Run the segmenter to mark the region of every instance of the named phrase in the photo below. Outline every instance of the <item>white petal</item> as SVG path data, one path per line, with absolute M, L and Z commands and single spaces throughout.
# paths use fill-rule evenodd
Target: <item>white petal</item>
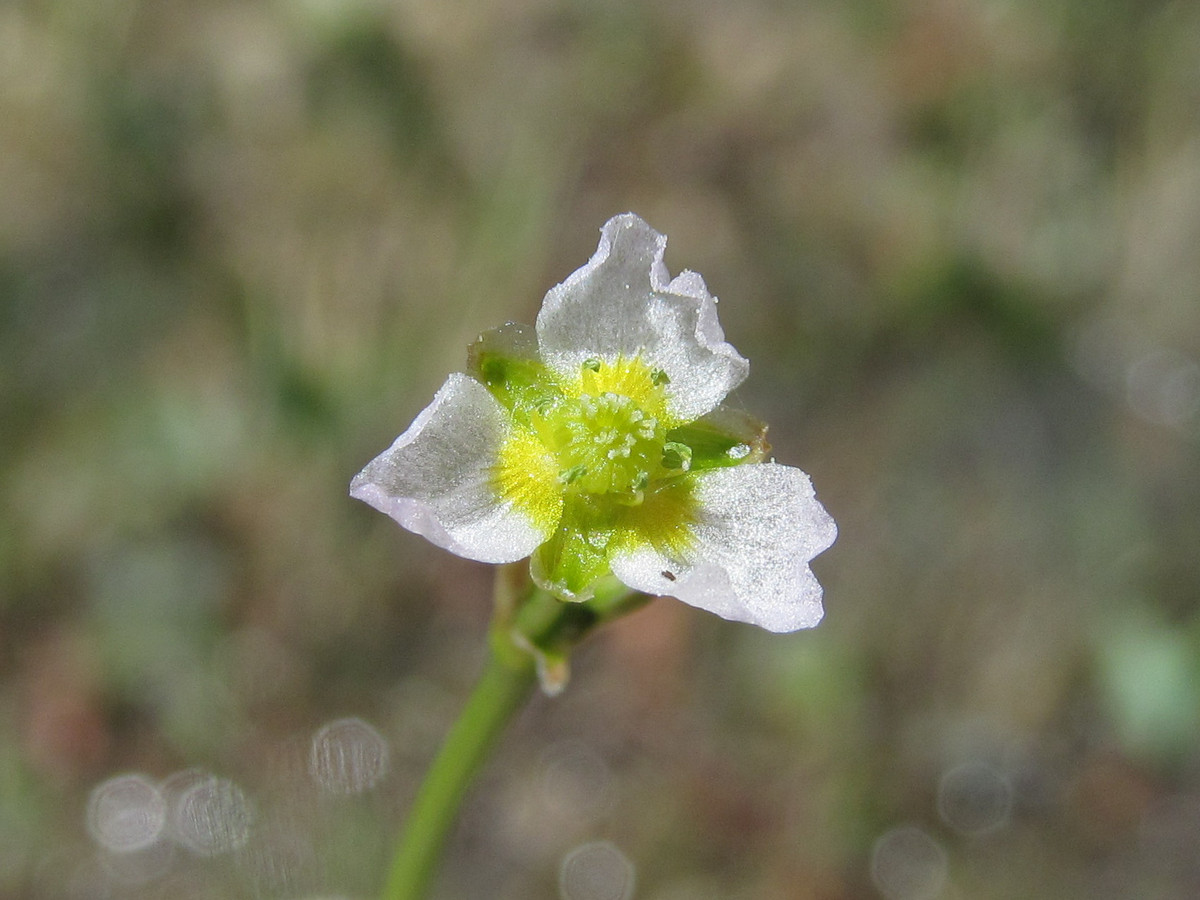
M 681 421 L 692 421 L 715 407 L 748 373 L 748 362 L 726 341 L 718 321 L 715 298 L 709 294 L 700 275 L 686 271 L 672 281 L 663 261 L 666 239 L 631 212 L 609 220 L 603 227 L 598 249 L 588 263 L 546 294 L 536 325 L 542 358 L 557 371 L 570 375 L 588 358 L 638 355 L 653 368 L 662 369 L 671 380 L 666 388 L 671 408 Z
M 731 620 L 751 623 L 777 633 L 815 626 L 822 618 L 822 589 L 809 568 L 809 561 L 832 544 L 837 534 L 833 520 L 816 499 L 808 476 L 798 469 L 774 464 L 752 464 L 697 473 L 698 522 L 693 527 L 695 542 L 682 559 L 672 559 L 648 546 L 612 561 L 613 572 L 625 585 L 648 593 L 671 596 Z
M 485 387 L 464 374 L 451 374 L 434 399 L 392 446 L 372 461 L 352 481 L 350 494 L 393 518 L 405 528 L 458 555 L 475 560 L 494 563 L 511 562 L 527 556 L 548 537 L 527 516 L 499 498 L 493 486 L 493 470 L 505 427 L 505 411 Z

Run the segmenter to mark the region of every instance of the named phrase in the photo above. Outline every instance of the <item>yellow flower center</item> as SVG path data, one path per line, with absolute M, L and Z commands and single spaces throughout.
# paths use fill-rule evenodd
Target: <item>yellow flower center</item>
M 559 464 L 559 477 L 569 490 L 596 495 L 608 494 L 623 495 L 634 501 L 644 490 L 661 458 L 663 443 L 663 432 L 656 417 L 645 412 L 629 397 L 607 391 L 599 395 L 584 394 L 576 399 L 565 401 L 547 414 L 543 431 L 549 438 L 548 445 L 554 448 Z
M 528 424 L 515 425 L 501 449 L 497 478 L 499 491 L 541 523 L 555 520 L 561 512 L 564 498 L 575 496 L 589 499 L 589 505 L 603 507 L 638 505 L 643 502 L 646 489 L 654 480 L 688 469 L 688 449 L 666 441 L 667 430 L 677 424 L 668 409 L 665 387 L 670 379 L 638 358 L 617 357 L 612 360 L 589 359 L 583 363 L 575 377 L 558 385 L 556 391 L 533 401 L 519 418 Z
M 578 378 L 565 386 L 562 399 L 545 407 L 536 419 L 538 434 L 558 461 L 559 479 L 567 492 L 608 497 L 623 504 L 639 504 L 651 479 L 661 472 L 666 430 L 667 407 L 665 391 L 666 377 L 637 358 L 617 357 L 614 361 L 586 360 L 580 368 Z

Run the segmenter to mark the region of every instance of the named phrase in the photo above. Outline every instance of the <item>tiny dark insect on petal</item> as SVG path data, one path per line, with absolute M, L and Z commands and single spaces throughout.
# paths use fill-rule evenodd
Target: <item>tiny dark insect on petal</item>
M 668 580 L 673 582 L 676 580 L 676 576 L 670 571 L 665 570 L 661 572 L 662 577 L 666 578 Z

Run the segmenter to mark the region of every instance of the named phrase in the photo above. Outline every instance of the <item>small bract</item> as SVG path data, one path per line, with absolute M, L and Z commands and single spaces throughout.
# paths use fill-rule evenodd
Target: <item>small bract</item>
M 511 324 L 486 334 L 470 349 L 467 374 L 453 373 L 405 433 L 354 478 L 350 493 L 449 551 L 474 560 L 504 564 L 529 556 L 535 583 L 566 601 L 588 600 L 597 581 L 610 574 L 637 592 L 668 595 L 726 618 L 781 632 L 814 626 L 822 617 L 822 591 L 807 563 L 834 542 L 837 526 L 815 497 L 807 474 L 766 460 L 765 426 L 721 403 L 747 375 L 748 363 L 724 338 L 713 298 L 699 274 L 687 271 L 672 279 L 662 261 L 667 239 L 631 213 L 607 221 L 591 261 L 546 294 L 535 328 Z

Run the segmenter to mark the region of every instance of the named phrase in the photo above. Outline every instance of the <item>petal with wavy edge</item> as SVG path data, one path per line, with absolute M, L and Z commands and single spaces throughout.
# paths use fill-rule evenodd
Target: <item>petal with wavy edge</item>
M 808 476 L 798 469 L 766 462 L 697 473 L 698 521 L 692 527 L 695 540 L 682 559 L 673 559 L 647 545 L 612 561 L 613 573 L 630 588 L 658 595 L 669 595 L 727 619 L 754 624 L 777 633 L 815 626 L 823 616 L 822 590 L 807 563 L 833 543 L 837 532 L 833 520 L 816 498 Z
M 439 546 L 465 558 L 492 563 L 512 562 L 527 556 L 549 536 L 525 515 L 497 495 L 493 482 L 497 453 L 506 429 L 504 409 L 483 385 L 463 374 L 451 374 L 433 400 L 391 447 L 368 464 L 352 481 L 350 493 Z
M 599 246 L 589 262 L 547 293 L 535 325 L 544 361 L 560 373 L 571 377 L 588 358 L 640 355 L 647 364 L 666 373 L 670 380 L 666 388 L 670 409 L 680 422 L 692 421 L 715 407 L 748 373 L 748 363 L 725 339 L 717 318 L 716 303 L 698 274 L 686 271 L 671 281 L 663 259 L 667 239 L 631 212 L 609 220 L 602 229 Z

